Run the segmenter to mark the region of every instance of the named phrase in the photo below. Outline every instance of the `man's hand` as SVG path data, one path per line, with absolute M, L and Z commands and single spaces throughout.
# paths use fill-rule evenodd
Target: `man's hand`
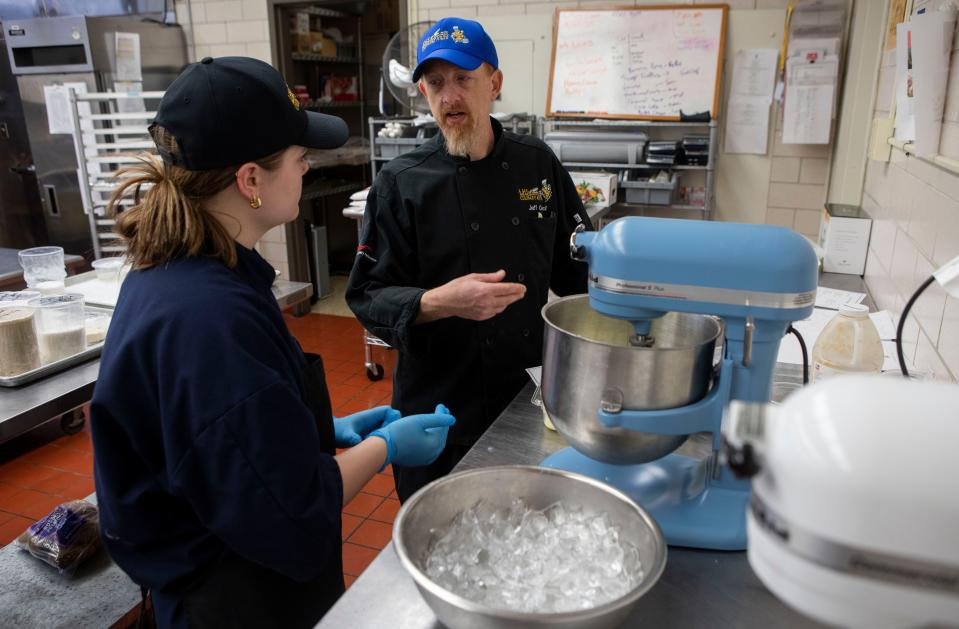
M 493 273 L 474 273 L 459 277 L 443 285 L 425 292 L 421 298 L 420 309 L 416 322 L 423 323 L 453 316 L 476 321 L 487 320 L 500 313 L 508 306 L 525 296 L 526 288 L 523 284 L 503 282 L 505 271 L 500 270 Z

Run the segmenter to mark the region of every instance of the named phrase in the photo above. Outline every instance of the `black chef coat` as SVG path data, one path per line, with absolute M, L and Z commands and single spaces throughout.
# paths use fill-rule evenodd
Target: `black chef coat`
M 275 271 L 256 252 L 237 245 L 238 264 L 232 269 L 211 257 L 180 258 L 160 267 L 130 273 L 124 283 L 103 351 L 91 408 L 91 424 L 95 455 L 95 477 L 103 538 L 111 557 L 134 581 L 151 589 L 160 627 L 187 627 L 191 605 L 208 619 L 212 606 L 234 594 L 230 606 L 217 614 L 222 625 L 312 626 L 342 591 L 341 538 L 342 479 L 335 461 L 331 417 L 321 374 L 318 382 L 321 404 L 313 405 L 306 385 L 312 375 L 303 352 L 289 333 L 271 289 Z M 287 593 L 310 591 L 292 606 Z M 323 609 L 304 609 L 325 598 Z M 256 613 L 272 620 L 258 624 Z
M 346 293 L 347 302 L 362 324 L 371 332 L 399 350 L 393 390 L 393 406 L 405 414 L 431 412 L 438 402 L 446 404 L 457 419 L 448 436 L 449 444 L 472 445 L 529 380 L 523 369 L 542 364 L 543 324 L 540 312 L 550 288 L 560 296 L 586 291 L 587 265 L 569 259 L 569 236 L 578 223 L 592 229 L 571 178 L 549 148 L 537 138 L 505 132 L 495 119 L 491 119 L 495 135 L 493 151 L 477 162 L 447 154 L 441 133 L 420 147 L 389 162 L 375 180 L 367 199 L 363 234 Z M 505 269 L 505 281 L 526 284 L 526 296 L 498 315 L 482 323 L 454 317 L 414 326 L 423 292 L 466 274 L 494 272 Z

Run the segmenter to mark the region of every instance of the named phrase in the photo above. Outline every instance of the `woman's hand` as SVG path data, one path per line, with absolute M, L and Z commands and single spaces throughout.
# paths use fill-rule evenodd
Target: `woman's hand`
M 347 448 L 357 445 L 373 431 L 383 426 L 388 425 L 402 416 L 400 412 L 388 406 L 381 406 L 338 418 L 333 417 L 335 442 L 337 448 Z

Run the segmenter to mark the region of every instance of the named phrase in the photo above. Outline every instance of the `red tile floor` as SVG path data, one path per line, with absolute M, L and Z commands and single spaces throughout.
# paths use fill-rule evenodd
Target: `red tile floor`
M 8 544 L 30 524 L 42 517 L 60 502 L 85 497 L 94 491 L 93 472 L 93 453 L 88 425 L 77 435 L 64 436 L 55 422 L 0 445 L 0 547 Z M 313 314 L 298 318 L 286 316 L 290 329 L 306 351 L 318 353 L 323 357 L 334 414 L 340 416 L 390 402 L 395 352 L 376 348 L 376 360 L 384 365 L 385 377 L 376 383 L 368 380 L 364 365 L 361 326 L 352 318 Z M 393 522 L 399 507 L 389 469 L 373 478 L 356 497 L 343 508 L 342 523 L 344 579 L 349 587 L 390 540 Z

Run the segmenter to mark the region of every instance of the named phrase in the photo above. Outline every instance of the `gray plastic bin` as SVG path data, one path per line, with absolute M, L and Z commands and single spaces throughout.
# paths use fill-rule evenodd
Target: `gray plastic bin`
M 627 203 L 650 205 L 669 205 L 673 203 L 677 192 L 679 178 L 677 173 L 672 173 L 669 183 L 660 183 L 645 181 L 626 180 L 621 182 L 620 186 L 625 192 L 625 199 Z
M 644 149 L 648 138 L 647 134 L 641 132 L 585 131 L 552 131 L 545 135 L 544 140 L 561 162 L 600 163 L 632 165 L 642 163 Z
M 374 139 L 378 155 L 382 157 L 391 158 L 396 157 L 411 150 L 424 143 L 428 140 L 414 137 L 410 138 L 384 138 L 378 137 Z

